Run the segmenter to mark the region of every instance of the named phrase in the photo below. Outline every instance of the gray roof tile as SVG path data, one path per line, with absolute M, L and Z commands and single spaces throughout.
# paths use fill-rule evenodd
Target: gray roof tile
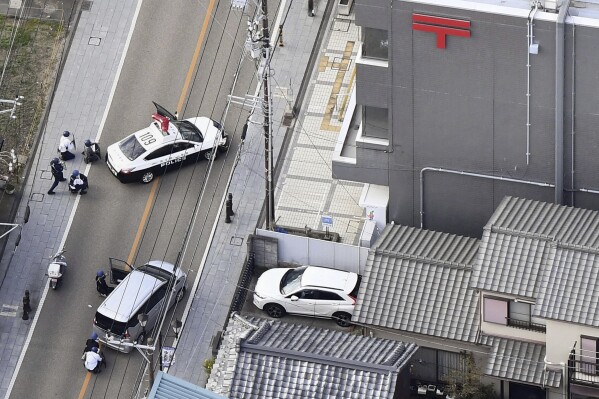
M 528 342 L 498 337 L 488 336 L 482 339 L 487 344 L 492 347 L 485 374 L 498 378 L 532 384 L 543 385 L 556 388 L 560 387 L 562 375 L 561 371 L 549 369 L 545 371 L 545 345 L 538 343 Z
M 392 398 L 398 373 L 407 363 L 418 347 L 414 344 L 406 344 L 402 342 L 362 336 L 338 331 L 313 328 L 305 325 L 288 324 L 254 317 L 242 317 L 233 314 L 223 338 L 223 346 L 220 350 L 207 386 L 212 391 L 234 398 L 269 398 L 294 397 L 362 398 L 366 396 L 376 398 Z M 233 364 L 234 373 L 224 375 L 218 371 Z
M 440 337 L 472 342 L 476 339 L 478 316 L 478 297 L 469 286 L 471 268 L 476 258 L 479 240 L 449 234 L 430 231 L 404 226 L 388 225 L 369 253 L 353 319 L 361 323 Z
M 599 263 L 596 258 L 599 253 L 599 212 L 505 196 L 485 227 L 480 247 L 479 256 L 472 273 L 471 287 L 478 289 L 529 298 L 535 300 L 534 316 L 599 327 Z

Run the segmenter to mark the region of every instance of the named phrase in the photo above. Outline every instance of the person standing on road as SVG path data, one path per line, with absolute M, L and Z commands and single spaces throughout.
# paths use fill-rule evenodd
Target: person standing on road
M 51 172 L 54 179 L 54 181 L 51 187 L 47 193 L 49 195 L 55 195 L 54 189 L 58 186 L 59 182 L 67 181 L 63 174 L 64 168 L 60 162 L 58 158 L 53 158 L 50 164 L 51 168 Z
M 75 147 L 73 140 L 70 138 L 71 134 L 69 131 L 64 131 L 62 136 L 60 140 L 58 149 L 61 155 L 63 161 L 74 159 L 75 155 L 70 151 L 74 151 Z

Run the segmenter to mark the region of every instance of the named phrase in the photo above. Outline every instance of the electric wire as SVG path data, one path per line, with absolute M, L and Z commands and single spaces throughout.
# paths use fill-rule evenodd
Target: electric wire
M 153 206 L 154 208 L 155 203 L 155 201 Z M 137 256 L 139 254 L 136 254 L 136 258 Z M 144 234 L 145 236 L 145 232 L 144 230 Z M 143 242 L 143 237 L 142 240 Z M 205 180 L 207 180 L 206 178 Z M 162 182 L 161 183 L 162 185 Z M 152 211 L 153 213 L 153 210 Z

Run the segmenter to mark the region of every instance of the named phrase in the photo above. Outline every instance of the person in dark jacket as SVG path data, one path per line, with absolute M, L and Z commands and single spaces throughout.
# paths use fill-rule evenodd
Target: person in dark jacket
M 60 162 L 58 158 L 53 158 L 50 164 L 51 168 L 51 172 L 54 179 L 53 183 L 47 194 L 51 195 L 55 195 L 54 189 L 58 186 L 59 182 L 67 181 L 63 174 L 64 168 Z
M 94 348 L 99 348 L 100 343 L 99 345 L 98 335 L 94 332 L 93 331 L 90 337 L 90 338 L 86 340 L 86 342 L 82 357 L 80 358 L 84 361 L 86 357 L 86 353 L 90 351 Z
M 85 147 L 82 153 L 84 157 L 84 162 L 89 163 L 94 162 L 101 159 L 101 151 L 98 143 L 93 142 L 89 139 L 86 139 L 84 143 Z
M 86 194 L 88 187 L 88 180 L 86 176 L 77 170 L 73 170 L 69 183 L 69 188 L 71 193 L 75 193 Z
M 97 290 L 100 294 L 102 296 L 106 296 L 111 293 L 114 288 L 108 286 L 105 280 L 106 276 L 104 272 L 105 271 L 99 270 L 96 275 L 96 284 Z

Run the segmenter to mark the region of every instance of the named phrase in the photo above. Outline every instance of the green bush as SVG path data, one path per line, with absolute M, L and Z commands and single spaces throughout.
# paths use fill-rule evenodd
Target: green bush
M 210 375 L 213 368 L 215 362 L 215 358 L 208 358 L 210 359 L 205 359 L 203 363 L 203 366 L 208 376 Z

